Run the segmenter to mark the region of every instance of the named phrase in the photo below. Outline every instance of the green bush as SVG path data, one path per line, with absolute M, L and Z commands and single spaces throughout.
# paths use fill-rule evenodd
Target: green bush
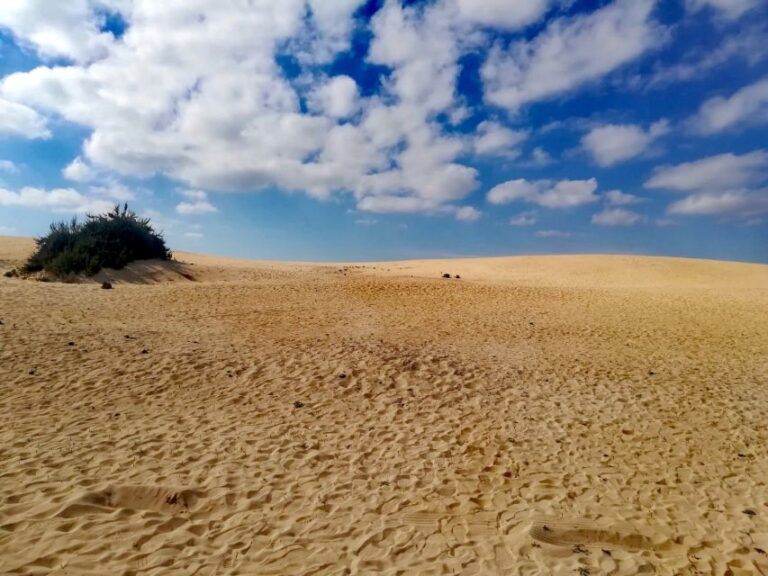
M 148 219 L 140 218 L 125 205 L 122 209 L 117 205 L 113 211 L 103 215 L 87 215 L 86 220 L 80 223 L 75 217 L 69 222 L 52 223 L 48 235 L 36 239 L 37 249 L 25 265 L 25 272 L 45 271 L 56 275 L 79 274 L 94 275 L 103 268 L 120 269 L 132 261 L 146 259 L 157 259 L 168 260 L 172 257 L 161 234 L 155 231 Z

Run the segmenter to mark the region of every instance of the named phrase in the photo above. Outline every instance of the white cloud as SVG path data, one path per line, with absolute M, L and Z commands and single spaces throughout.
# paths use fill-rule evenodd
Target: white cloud
M 180 192 L 188 201 L 183 201 L 176 206 L 176 212 L 183 215 L 199 215 L 219 212 L 218 209 L 208 201 L 207 193 L 200 190 L 184 190 Z
M 720 192 L 703 193 L 691 195 L 670 205 L 668 209 L 668 214 L 689 215 L 708 215 L 750 217 L 762 214 L 768 214 L 768 189 L 754 191 L 742 190 L 736 190 Z
M 704 50 L 696 48 L 681 58 L 669 64 L 657 66 L 655 72 L 648 78 L 642 78 L 638 81 L 650 88 L 662 87 L 674 83 L 694 80 L 702 77 L 713 70 L 726 64 L 735 59 L 739 59 L 749 66 L 754 66 L 768 58 L 768 44 L 764 41 L 768 33 L 768 27 L 763 24 L 754 24 L 740 27 L 737 33 L 723 39 L 714 47 Z
M 531 182 L 523 179 L 511 180 L 496 186 L 490 190 L 487 196 L 488 202 L 492 204 L 507 204 L 514 201 L 521 201 L 549 208 L 568 208 L 592 203 L 598 201 L 599 197 L 595 194 L 598 186 L 597 182 L 594 178 L 587 180 L 565 180 L 554 183 L 547 181 Z
M 768 79 L 764 79 L 741 89 L 728 98 L 718 97 L 707 100 L 701 107 L 698 113 L 691 121 L 692 126 L 695 131 L 702 134 L 712 134 L 747 124 L 754 125 L 768 122 Z
M 716 10 L 718 14 L 727 19 L 737 19 L 747 12 L 761 5 L 761 0 L 688 0 L 687 4 L 690 9 L 694 11 L 700 10 L 706 7 Z
M 443 117 L 458 119 L 470 112 L 455 94 L 460 57 L 482 37 L 462 15 L 453 0 L 403 8 L 399 2 L 387 2 L 371 21 L 372 40 L 367 60 L 389 70 L 377 96 L 361 96 L 351 77 L 326 78 L 317 63 L 328 62 L 335 53 L 346 48 L 355 23 L 353 15 L 362 0 L 254 0 L 246 4 L 196 0 L 194 12 L 189 4 L 136 0 L 113 3 L 129 26 L 120 40 L 93 35 L 91 23 L 99 20 L 93 5 L 83 0 L 73 0 L 74 12 L 65 18 L 55 10 L 47 14 L 38 0 L 34 14 L 5 20 L 18 37 L 32 38 L 25 21 L 37 27 L 69 31 L 65 48 L 39 38 L 33 41 L 40 51 L 68 55 L 76 61 L 72 66 L 54 65 L 11 75 L 0 81 L 0 96 L 8 101 L 91 129 L 80 160 L 100 174 L 113 172 L 133 177 L 163 175 L 186 186 L 216 191 L 258 190 L 268 185 L 325 199 L 340 191 L 351 192 L 362 207 L 433 212 L 449 211 L 478 186 L 476 169 L 460 163 L 472 142 L 445 131 Z M 291 81 L 277 63 L 277 56 L 286 52 L 298 60 L 302 72 Z M 311 114 L 302 110 L 302 101 L 308 102 Z
M 114 40 L 112 34 L 100 31 L 102 19 L 94 9 L 98 3 L 103 8 L 108 8 L 117 2 L 106 0 L 70 0 L 53 2 L 46 0 L 4 0 L 0 5 L 0 27 L 8 27 L 22 43 L 30 45 L 44 58 L 63 57 L 82 62 L 104 55 Z
M 535 232 L 535 236 L 539 238 L 551 238 L 564 239 L 572 237 L 572 233 L 558 230 L 540 230 Z
M 608 124 L 593 129 L 581 139 L 582 145 L 591 155 L 597 164 L 603 167 L 608 167 L 637 156 L 645 152 L 654 141 L 669 132 L 669 126 L 667 120 L 662 120 L 653 124 L 646 130 L 639 126 L 633 125 L 622 125 Z
M 713 215 L 738 218 L 750 218 L 768 212 L 768 189 L 758 187 L 768 179 L 768 151 L 759 150 L 742 155 L 723 154 L 673 166 L 658 167 L 651 178 L 644 184 L 648 188 L 657 188 L 689 193 L 686 197 L 671 204 L 666 211 L 670 214 L 685 215 Z
M 629 210 L 621 208 L 605 208 L 604 210 L 593 215 L 592 220 L 593 224 L 604 226 L 631 226 L 643 219 L 641 215 Z
M 635 204 L 643 201 L 642 199 L 634 195 L 626 193 L 620 190 L 612 190 L 604 193 L 604 198 L 607 204 L 615 206 L 621 206 Z
M 455 215 L 457 220 L 462 221 L 476 221 L 482 216 L 482 212 L 475 208 L 470 206 L 464 206 L 456 209 Z
M 358 87 L 355 81 L 351 77 L 344 75 L 331 78 L 328 82 L 318 87 L 311 96 L 310 103 L 315 110 L 319 112 L 324 113 L 333 118 L 343 119 L 353 115 L 357 110 L 359 106 L 358 98 L 359 96 Z
M 474 149 L 476 154 L 481 155 L 496 156 L 514 158 L 520 155 L 520 151 L 516 147 L 528 137 L 528 131 L 514 131 L 496 122 L 490 121 L 482 121 L 477 128 L 477 134 L 474 143 Z
M 635 59 L 664 41 L 667 30 L 652 19 L 651 14 L 656 0 L 619 0 L 590 14 L 559 18 L 550 23 L 545 31 L 530 41 L 517 41 L 508 48 L 497 47 L 492 50 L 482 69 L 487 101 L 516 113 L 524 104 L 554 97 L 600 78 Z
M 14 191 L 0 188 L 0 206 L 6 206 L 49 209 L 56 212 L 79 213 L 101 213 L 111 210 L 114 206 L 113 202 L 95 197 L 87 196 L 71 188 L 58 188 L 49 190 L 40 188 L 25 187 L 17 191 Z
M 186 232 L 182 235 L 186 238 L 194 240 L 199 240 L 204 239 L 204 234 L 199 232 Z
M 653 175 L 645 184 L 645 188 L 658 189 L 665 189 L 677 191 L 706 191 L 725 190 L 738 188 L 759 182 L 764 179 L 768 170 L 768 151 L 759 150 L 747 154 L 737 155 L 730 153 L 713 156 L 694 161 L 671 166 L 663 166 L 655 169 Z
M 513 226 L 531 226 L 536 224 L 538 219 L 536 211 L 525 211 L 511 218 L 509 223 Z
M 551 156 L 547 151 L 540 147 L 536 147 L 531 153 L 531 157 L 529 163 L 531 166 L 538 167 L 543 167 L 552 164 L 554 161 Z
M 365 226 L 372 226 L 378 223 L 378 221 L 374 219 L 370 219 L 362 218 L 361 219 L 357 219 L 355 220 L 355 224 Z
M 512 3 L 508 0 L 457 0 L 458 7 L 461 17 L 468 21 L 494 28 L 509 29 L 516 29 L 535 22 L 542 17 L 555 2 L 551 0 L 516 0 Z
M 77 182 L 87 182 L 93 180 L 95 177 L 95 172 L 92 167 L 91 167 L 79 157 L 76 157 L 70 164 L 66 166 L 62 172 L 63 176 L 69 180 Z
M 48 129 L 46 120 L 34 110 L 28 106 L 7 100 L 0 96 L 0 136 L 11 136 L 22 137 L 30 139 L 48 139 L 51 135 Z
M 18 172 L 18 168 L 15 163 L 9 160 L 0 160 L 0 172 L 13 173 Z
M 101 198 L 110 200 L 114 202 L 125 202 L 136 199 L 134 192 L 131 189 L 119 182 L 108 179 L 105 183 L 97 185 L 93 185 L 88 188 L 90 194 L 95 195 Z

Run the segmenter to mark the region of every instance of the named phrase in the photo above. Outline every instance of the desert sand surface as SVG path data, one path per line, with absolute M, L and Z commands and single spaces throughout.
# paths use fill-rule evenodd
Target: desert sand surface
M 413 574 L 627 575 L 644 574 L 768 574 L 768 265 L 627 256 L 553 256 L 339 265 L 269 263 L 180 254 L 178 264 L 138 263 L 121 272 L 103 272 L 115 289 L 102 291 L 97 283 L 67 284 L 0 277 L 0 574 L 112 575 Z M 24 258 L 32 248 L 31 240 L 0 238 L 0 273 Z M 440 278 L 441 273 L 460 274 L 462 280 Z

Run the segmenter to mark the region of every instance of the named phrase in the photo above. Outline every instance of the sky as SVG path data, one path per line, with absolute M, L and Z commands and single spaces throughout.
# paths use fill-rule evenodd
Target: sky
M 162 230 L 172 249 L 254 258 L 314 261 L 350 261 L 553 253 L 621 253 L 713 258 L 768 263 L 768 2 L 762 0 L 171 0 L 1 0 L 0 5 L 0 235 L 41 235 L 52 221 L 101 212 L 124 201 Z

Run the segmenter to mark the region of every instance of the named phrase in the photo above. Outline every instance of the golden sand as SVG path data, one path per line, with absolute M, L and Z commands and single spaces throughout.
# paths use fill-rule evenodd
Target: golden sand
M 181 254 L 182 265 L 144 263 L 101 276 L 114 280 L 115 290 L 101 290 L 98 284 L 59 284 L 0 278 L 0 573 L 73 575 L 368 574 L 768 574 L 768 266 L 707 261 L 616 256 L 535 257 L 391 263 L 344 267 L 250 262 Z M 0 273 L 25 256 L 32 242 L 0 238 Z M 462 275 L 461 280 L 439 278 L 443 272 Z

